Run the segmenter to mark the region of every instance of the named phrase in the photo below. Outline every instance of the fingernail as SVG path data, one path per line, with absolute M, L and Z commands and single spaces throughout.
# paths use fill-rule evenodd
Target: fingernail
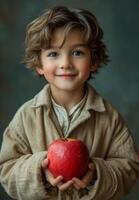
M 91 164 L 90 163 L 89 168 L 93 170 L 94 168 L 95 167 Z

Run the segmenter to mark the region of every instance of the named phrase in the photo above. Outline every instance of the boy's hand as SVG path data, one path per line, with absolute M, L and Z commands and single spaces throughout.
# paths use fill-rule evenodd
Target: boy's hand
M 88 170 L 82 179 L 79 179 L 75 177 L 72 179 L 74 183 L 73 184 L 73 185 L 77 190 L 82 189 L 87 187 L 92 180 L 94 176 L 95 166 L 92 162 L 88 164 L 88 168 L 90 168 Z
M 48 164 L 48 160 L 46 159 L 42 161 L 42 168 L 44 172 L 46 178 L 49 183 L 53 186 L 57 186 L 59 189 L 59 190 L 63 191 L 69 189 L 73 184 L 73 180 L 70 180 L 64 183 L 62 182 L 63 178 L 62 176 L 59 176 L 55 178 L 52 174 L 47 168 Z

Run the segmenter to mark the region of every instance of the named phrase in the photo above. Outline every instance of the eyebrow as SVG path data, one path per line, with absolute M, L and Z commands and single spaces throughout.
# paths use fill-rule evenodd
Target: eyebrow
M 78 43 L 71 46 L 73 48 L 81 47 L 85 48 L 89 48 L 88 44 L 82 43 Z M 46 49 L 61 49 L 63 47 L 61 46 L 51 46 L 51 45 Z

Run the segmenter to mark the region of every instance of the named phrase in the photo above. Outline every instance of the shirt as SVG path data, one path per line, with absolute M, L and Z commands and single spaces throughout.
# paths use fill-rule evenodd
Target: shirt
M 58 120 L 60 124 L 62 130 L 65 136 L 72 122 L 78 118 L 86 101 L 87 96 L 87 92 L 86 92 L 82 100 L 76 105 L 68 112 L 67 111 L 65 108 L 57 104 L 51 96 L 51 98 L 53 107 Z

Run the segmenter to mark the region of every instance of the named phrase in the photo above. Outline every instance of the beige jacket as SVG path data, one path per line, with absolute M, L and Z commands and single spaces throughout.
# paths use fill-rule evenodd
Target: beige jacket
M 91 86 L 88 86 L 89 93 L 87 99 L 87 101 L 78 119 L 74 121 L 66 136 L 72 138 L 78 138 L 84 141 L 89 149 L 90 155 L 96 165 L 97 175 L 97 179 L 94 184 L 90 185 L 85 189 L 79 191 L 73 190 L 69 190 L 65 192 L 60 192 L 56 187 L 52 187 L 44 178 L 41 168 L 41 161 L 45 158 L 48 145 L 54 140 L 58 138 L 64 137 L 55 114 L 51 108 L 50 93 L 49 85 L 46 85 L 43 90 L 32 99 L 23 105 L 17 112 L 5 131 L 0 156 L 0 181 L 3 186 L 9 195 L 15 199 L 22 200 L 63 200 L 112 200 L 118 200 L 129 191 L 139 176 L 139 155 L 136 150 L 135 145 L 129 131 L 120 115 L 112 106 L 99 96 Z

